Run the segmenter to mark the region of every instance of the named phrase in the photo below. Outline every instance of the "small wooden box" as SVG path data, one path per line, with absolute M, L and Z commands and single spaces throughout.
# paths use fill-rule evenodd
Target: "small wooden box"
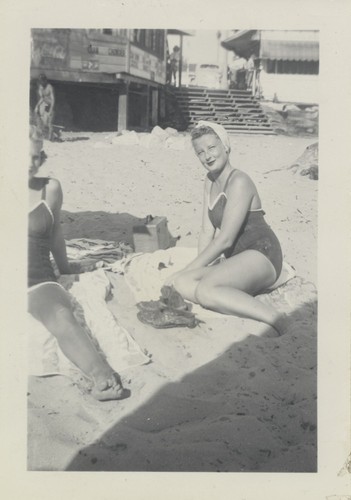
M 152 252 L 159 249 L 165 249 L 169 248 L 170 242 L 169 234 L 166 217 L 155 217 L 153 218 L 149 218 L 148 221 L 143 224 L 138 224 L 133 227 L 133 239 L 135 252 Z

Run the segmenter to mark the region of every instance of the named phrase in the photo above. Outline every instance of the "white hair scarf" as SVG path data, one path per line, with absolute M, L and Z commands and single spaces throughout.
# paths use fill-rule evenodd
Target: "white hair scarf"
M 223 144 L 228 153 L 230 152 L 230 143 L 228 135 L 226 131 L 222 125 L 213 122 L 200 120 L 195 127 L 199 127 L 203 126 L 211 128 L 218 136 Z

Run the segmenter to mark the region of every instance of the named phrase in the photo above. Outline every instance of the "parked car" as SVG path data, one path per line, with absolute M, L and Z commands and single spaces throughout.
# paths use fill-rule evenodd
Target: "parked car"
M 221 86 L 221 81 L 222 75 L 219 66 L 215 64 L 202 64 L 197 68 L 196 73 L 195 83 L 197 87 L 198 86 L 216 89 L 219 89 Z

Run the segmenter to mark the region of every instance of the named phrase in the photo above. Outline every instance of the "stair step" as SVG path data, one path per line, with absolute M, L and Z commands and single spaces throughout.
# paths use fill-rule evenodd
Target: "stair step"
M 207 96 L 198 96 L 194 97 L 190 96 L 177 96 L 177 100 L 181 101 L 190 102 L 194 101 L 196 102 L 198 101 L 203 102 L 207 102 L 211 99 Z
M 216 110 L 220 113 L 227 111 L 229 111 L 230 112 L 235 110 L 235 106 L 218 106 L 218 104 L 214 104 L 213 107 Z
M 201 97 L 207 94 L 204 92 L 197 92 L 191 93 L 177 92 L 175 95 L 178 97 L 182 96 L 183 97 L 187 97 L 191 98 L 196 97 Z
M 258 130 L 228 130 L 228 132 L 239 135 L 242 134 L 261 135 L 276 135 L 276 133 L 272 131 Z
M 274 134 L 271 122 L 262 109 L 259 102 L 253 97 L 250 90 L 217 89 L 199 88 L 200 87 L 193 88 L 189 88 L 174 89 L 173 94 L 185 119 L 187 120 L 189 127 L 193 127 L 198 120 L 209 120 L 222 125 L 231 133 Z
M 247 117 L 250 118 L 257 116 L 257 117 L 262 116 L 267 116 L 260 110 L 247 110 L 242 108 L 238 108 L 234 110 L 242 115 Z
M 273 130 L 265 128 L 257 127 L 249 127 L 243 126 L 245 127 L 234 125 L 226 127 L 226 130 L 235 131 L 245 130 L 248 131 L 254 131 L 269 132 L 273 133 Z
M 174 87 L 171 91 L 176 94 L 183 93 L 190 94 L 203 92 L 207 92 L 208 94 L 219 95 L 225 94 L 242 95 L 252 95 L 251 90 L 235 89 L 213 89 L 206 87 L 193 86 L 195 87 Z
M 215 110 L 215 114 L 219 116 L 241 117 L 242 115 L 234 110 L 226 111 L 221 111 Z
M 207 93 L 211 95 L 221 95 L 225 94 L 230 95 L 252 95 L 251 91 L 243 90 L 236 90 L 228 89 L 219 90 L 211 89 L 207 89 Z
M 201 111 L 211 109 L 213 108 L 210 106 L 205 106 L 203 107 L 194 105 L 190 106 L 188 106 L 180 105 L 181 109 L 185 111 L 189 111 L 190 110 L 194 111 L 198 110 Z
M 225 101 L 219 102 L 221 101 L 216 101 L 212 100 L 211 102 L 214 106 L 218 107 L 233 106 L 235 103 L 235 101 L 227 100 L 229 101 Z
M 233 128 L 237 128 L 262 129 L 266 130 L 272 128 L 268 125 L 270 124 L 253 123 L 239 122 L 229 123 L 225 124 L 227 123 L 222 122 L 223 126 L 228 129 Z

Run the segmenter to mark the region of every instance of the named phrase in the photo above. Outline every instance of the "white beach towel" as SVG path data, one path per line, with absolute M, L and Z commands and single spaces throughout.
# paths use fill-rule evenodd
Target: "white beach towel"
M 197 254 L 196 248 L 174 247 L 166 250 L 158 250 L 152 253 L 136 254 L 120 261 L 111 267 L 111 270 L 115 272 L 123 272 L 127 283 L 133 293 L 136 302 L 152 300 L 157 300 L 160 295 L 160 290 L 167 278 L 171 275 L 185 267 Z M 291 279 L 295 277 L 295 271 L 290 265 L 284 262 L 281 274 L 276 282 L 267 292 L 267 293 L 275 289 L 284 284 Z M 221 314 L 217 313 L 205 309 L 195 304 L 192 310 L 200 317 L 213 317 Z
M 126 329 L 122 327 L 107 306 L 106 299 L 110 293 L 111 285 L 103 269 L 78 275 L 63 276 L 59 279 L 63 287 L 69 290 L 75 315 L 78 321 L 85 329 L 113 369 L 120 372 L 130 367 L 145 364 L 151 360 L 145 355 L 139 346 Z M 54 374 L 69 375 L 78 371 L 68 360 L 61 351 L 56 340 L 41 323 L 28 314 L 28 335 L 27 339 L 28 349 L 28 371 L 30 375 L 42 376 Z M 76 276 L 80 281 L 74 281 Z

